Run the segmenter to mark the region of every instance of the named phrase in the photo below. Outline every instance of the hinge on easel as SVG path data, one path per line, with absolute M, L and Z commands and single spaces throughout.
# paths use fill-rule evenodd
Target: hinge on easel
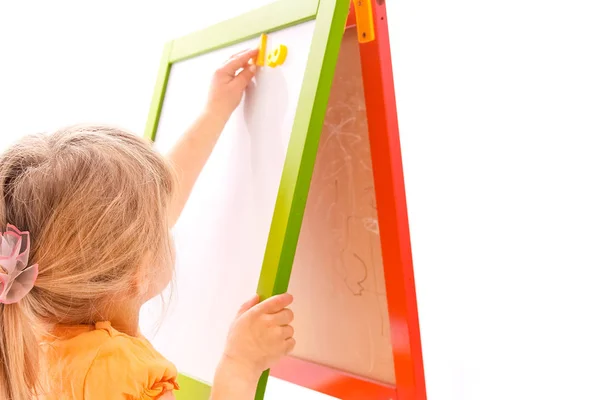
M 358 34 L 358 39 L 359 43 L 364 43 L 372 41 L 375 39 L 375 29 L 374 24 L 372 4 L 371 0 L 353 0 L 355 13 L 356 17 L 356 22 Z

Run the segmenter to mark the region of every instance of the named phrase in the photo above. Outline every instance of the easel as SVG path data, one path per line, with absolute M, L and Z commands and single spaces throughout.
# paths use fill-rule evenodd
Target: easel
M 404 400 L 425 400 L 426 395 L 410 240 L 395 95 L 385 0 L 354 0 L 346 24 L 346 29 L 357 27 L 370 143 L 377 208 L 379 212 L 379 224 L 387 297 L 396 382 L 393 386 L 372 381 L 317 364 L 289 357 L 270 372 L 274 376 L 341 399 Z
M 390 335 L 387 355 L 394 358 L 389 364 L 394 383 L 384 383 L 312 362 L 289 357 L 271 371 L 273 376 L 341 399 L 370 400 L 425 400 L 426 396 L 404 184 L 386 12 L 384 0 L 354 0 L 352 9 L 349 0 L 283 0 L 237 18 L 170 42 L 165 46 L 146 130 L 146 137 L 155 140 L 172 65 L 240 42 L 259 37 L 262 32 L 274 32 L 306 21 L 315 20 L 315 30 L 293 126 L 256 292 L 263 298 L 287 291 L 318 149 L 336 65 L 340 43 L 345 30 L 357 28 L 363 93 L 355 93 L 364 97 L 372 171 L 372 184 L 378 216 L 377 239 L 380 246 Z M 207 384 L 182 376 L 180 380 L 182 390 L 176 397 L 181 400 L 209 398 L 210 388 Z M 266 371 L 258 387 L 256 398 L 263 399 L 268 375 Z

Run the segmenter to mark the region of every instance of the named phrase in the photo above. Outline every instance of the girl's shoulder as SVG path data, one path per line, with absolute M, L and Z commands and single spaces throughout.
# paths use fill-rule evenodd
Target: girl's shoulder
M 176 381 L 177 373 L 175 366 L 156 351 L 145 338 L 128 336 L 114 329 L 109 322 L 99 322 L 94 326 L 60 327 L 54 332 L 53 339 L 44 342 L 45 351 L 49 369 L 50 385 L 60 385 L 61 389 L 56 391 L 65 395 L 65 388 L 69 393 L 70 398 L 87 400 L 114 398 L 151 400 L 158 398 L 164 393 L 179 388 Z

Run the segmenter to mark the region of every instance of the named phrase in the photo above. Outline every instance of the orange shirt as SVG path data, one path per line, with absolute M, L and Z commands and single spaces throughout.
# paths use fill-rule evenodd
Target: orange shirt
M 141 400 L 154 400 L 169 391 L 178 389 L 176 368 L 155 350 L 145 338 L 128 336 L 112 328 L 109 322 L 100 322 L 93 326 L 62 327 L 53 332 L 55 338 L 44 344 L 51 388 L 51 393 L 44 397 L 49 400 L 69 399 L 80 400 L 104 400 L 108 399 Z

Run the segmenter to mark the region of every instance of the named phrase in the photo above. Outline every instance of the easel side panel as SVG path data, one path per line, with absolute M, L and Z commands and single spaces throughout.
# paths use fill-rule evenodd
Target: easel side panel
M 385 2 L 373 2 L 376 33 L 376 41 L 361 45 L 361 60 L 363 72 L 375 185 L 377 207 L 380 213 L 380 227 L 386 283 L 396 375 L 398 398 L 409 400 L 425 400 L 426 396 L 422 353 L 410 239 L 398 123 L 387 18 Z

